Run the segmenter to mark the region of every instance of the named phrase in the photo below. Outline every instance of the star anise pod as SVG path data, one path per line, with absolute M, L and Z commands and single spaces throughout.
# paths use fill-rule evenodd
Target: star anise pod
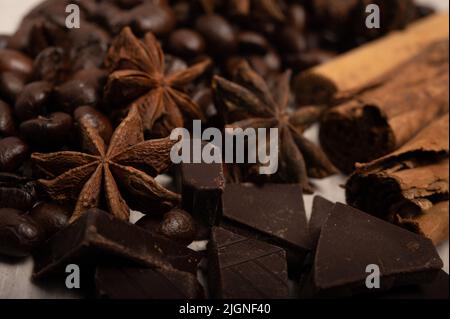
M 40 186 L 52 200 L 62 203 L 75 204 L 71 222 L 80 217 L 87 209 L 95 207 L 106 207 L 115 217 L 128 221 L 130 208 L 147 213 L 157 213 L 166 211 L 179 203 L 180 197 L 161 186 L 155 181 L 154 177 L 167 169 L 170 165 L 170 151 L 175 142 L 167 138 L 163 139 L 144 141 L 142 122 L 137 107 L 132 106 L 128 115 L 116 129 L 107 147 L 97 131 L 86 121 L 81 120 L 79 124 L 81 136 L 83 152 L 66 151 L 46 154 L 36 153 L 32 154 L 32 159 L 36 167 L 53 179 L 47 180 L 43 179 L 37 180 Z
M 109 76 L 105 91 L 106 97 L 110 100 L 120 99 L 130 101 L 132 105 L 137 105 L 141 114 L 145 130 L 151 131 L 153 136 L 165 137 L 175 128 L 184 126 L 184 116 L 193 119 L 205 119 L 201 109 L 182 89 L 203 74 L 212 62 L 208 59 L 198 63 L 186 69 L 167 74 L 166 71 L 164 54 L 158 41 L 153 34 L 147 33 L 141 42 L 127 26 L 114 40 L 106 58 L 106 65 L 112 72 Z
M 260 16 L 267 16 L 275 20 L 280 21 L 284 20 L 285 16 L 283 12 L 282 7 L 279 0 L 229 0 L 227 4 L 227 8 L 232 15 L 247 16 L 253 15 Z M 200 0 L 202 5 L 204 9 L 207 13 L 211 13 L 217 10 L 217 9 L 223 1 L 213 0 Z
M 225 110 L 227 119 L 228 127 L 238 127 L 244 130 L 248 128 L 279 128 L 279 165 L 277 173 L 267 176 L 268 181 L 292 183 L 301 183 L 305 192 L 311 192 L 312 188 L 307 177 L 324 178 L 337 172 L 322 150 L 310 141 L 303 137 L 302 133 L 304 124 L 302 120 L 303 113 L 302 108 L 291 113 L 288 108 L 290 97 L 290 82 L 291 72 L 287 71 L 275 81 L 273 87 L 269 86 L 245 61 L 237 66 L 234 83 L 219 76 L 214 77 L 213 85 L 217 101 Z M 255 169 L 249 169 L 257 174 Z M 249 177 L 254 180 L 255 175 Z M 259 175 L 258 179 L 263 178 Z

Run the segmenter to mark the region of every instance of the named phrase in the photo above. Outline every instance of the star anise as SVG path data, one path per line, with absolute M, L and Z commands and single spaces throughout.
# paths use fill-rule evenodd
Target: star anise
M 83 152 L 66 151 L 46 154 L 37 153 L 31 154 L 36 167 L 53 179 L 48 180 L 40 179 L 38 183 L 51 199 L 63 203 L 75 204 L 71 222 L 80 217 L 87 209 L 95 207 L 106 207 L 115 216 L 123 220 L 129 220 L 129 207 L 147 213 L 157 213 L 165 211 L 178 204 L 180 199 L 179 195 L 166 190 L 155 181 L 154 177 L 167 169 L 171 163 L 169 154 L 174 142 L 167 138 L 163 139 L 144 141 L 142 122 L 137 106 L 132 106 L 128 115 L 117 128 L 112 136 L 108 147 L 95 129 L 86 121 L 79 122 Z
M 279 0 L 229 0 L 227 4 L 227 8 L 231 14 L 235 15 L 244 16 L 254 15 L 259 16 L 267 16 L 275 20 L 282 21 L 285 17 Z M 201 3 L 204 9 L 207 13 L 211 13 L 216 10 L 222 1 L 214 0 L 201 0 Z
M 217 101 L 226 111 L 227 123 L 232 123 L 227 127 L 252 128 L 279 128 L 279 167 L 277 173 L 267 177 L 270 181 L 292 183 L 301 183 L 306 192 L 311 192 L 312 188 L 307 177 L 324 178 L 337 172 L 322 150 L 310 141 L 303 137 L 302 132 L 304 124 L 302 120 L 303 113 L 302 108 L 291 113 L 288 108 L 290 97 L 290 82 L 291 72 L 287 71 L 274 81 L 273 87 L 269 86 L 245 61 L 237 66 L 234 83 L 218 76 L 214 78 L 213 86 L 215 91 Z M 250 174 L 250 181 L 257 176 Z M 258 172 L 254 168 L 249 172 Z M 258 176 L 259 181 L 262 176 Z
M 141 41 L 135 37 L 130 28 L 126 27 L 115 39 L 108 53 L 106 65 L 112 72 L 109 76 L 105 91 L 106 96 L 112 101 L 120 95 L 120 99 L 124 99 L 139 107 L 145 129 L 152 132 L 153 136 L 164 137 L 170 134 L 172 129 L 184 126 L 184 116 L 194 119 L 205 119 L 201 109 L 183 90 L 183 87 L 195 80 L 205 72 L 212 62 L 208 59 L 200 62 L 186 69 L 166 75 L 164 54 L 158 41 L 153 34 L 147 33 Z

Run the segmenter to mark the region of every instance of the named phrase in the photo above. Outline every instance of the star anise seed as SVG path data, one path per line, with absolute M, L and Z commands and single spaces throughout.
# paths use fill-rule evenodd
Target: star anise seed
M 114 40 L 106 59 L 106 65 L 111 70 L 105 90 L 106 97 L 113 101 L 119 95 L 138 107 L 143 119 L 144 129 L 153 132 L 152 136 L 164 137 L 169 135 L 173 128 L 184 127 L 184 118 L 197 119 L 204 119 L 204 115 L 198 105 L 183 91 L 183 87 L 190 83 L 205 73 L 212 62 L 208 59 L 200 62 L 186 69 L 170 74 L 166 74 L 164 54 L 158 41 L 153 34 L 147 33 L 142 41 L 135 37 L 130 28 L 126 27 Z
M 301 183 L 306 192 L 311 192 L 312 188 L 307 177 L 323 178 L 336 173 L 336 169 L 327 158 L 322 150 L 303 136 L 304 124 L 299 118 L 299 112 L 290 113 L 288 109 L 290 98 L 290 82 L 291 72 L 287 71 L 275 81 L 273 87 L 269 86 L 256 72 L 252 70 L 247 62 L 242 62 L 237 67 L 234 83 L 219 76 L 214 77 L 213 86 L 217 101 L 226 111 L 227 122 L 229 127 L 250 128 L 279 128 L 279 168 L 276 174 L 267 178 L 271 181 L 293 183 Z M 251 180 L 258 174 L 254 166 L 250 170 Z
M 177 205 L 180 200 L 180 196 L 162 187 L 155 181 L 154 177 L 168 169 L 171 164 L 169 153 L 175 142 L 167 138 L 158 140 L 144 141 L 142 122 L 137 106 L 132 106 L 128 115 L 116 129 L 107 147 L 97 131 L 92 127 L 88 121 L 81 120 L 79 124 L 82 138 L 82 147 L 85 152 L 66 151 L 46 154 L 37 153 L 31 154 L 36 167 L 53 179 L 48 180 L 42 179 L 38 180 L 39 184 L 50 198 L 58 202 L 76 204 L 70 222 L 79 218 L 86 210 L 104 205 L 116 217 L 123 220 L 128 220 L 130 208 L 139 210 L 145 213 L 157 213 L 164 212 Z

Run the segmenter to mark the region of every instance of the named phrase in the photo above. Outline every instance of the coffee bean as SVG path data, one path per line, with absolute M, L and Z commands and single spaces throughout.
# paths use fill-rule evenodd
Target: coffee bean
M 32 208 L 29 215 L 32 220 L 38 225 L 43 232 L 45 238 L 48 238 L 63 228 L 67 225 L 71 214 L 71 211 L 64 207 L 55 204 L 42 202 Z
M 171 239 L 187 245 L 191 243 L 195 238 L 197 230 L 195 222 L 190 214 L 180 209 L 174 209 L 163 215 L 162 221 L 154 216 L 147 215 L 142 218 L 135 224 L 151 232 L 157 233 Z
M 196 27 L 197 31 L 201 33 L 207 42 L 208 48 L 210 50 L 214 53 L 220 55 L 226 55 L 234 52 L 237 46 L 237 38 L 233 29 L 231 25 L 222 16 L 211 14 L 207 14 L 209 15 L 204 15 L 198 18 L 196 22 Z
M 21 52 L 9 49 L 0 49 L 0 72 L 13 72 L 24 76 L 28 76 L 31 74 L 33 61 L 28 57 Z
M 173 209 L 165 214 L 162 222 L 160 226 L 160 232 L 167 237 L 172 239 L 186 244 L 190 244 L 195 238 L 196 234 L 196 227 L 195 222 L 190 214 L 180 209 Z
M 10 40 L 10 36 L 2 34 L 0 36 L 0 49 L 3 49 L 7 47 L 8 45 L 8 41 Z
M 97 105 L 100 99 L 100 95 L 102 84 L 105 80 L 106 75 L 105 72 L 97 69 L 88 69 L 86 70 L 82 70 L 75 74 L 72 79 L 57 87 L 54 92 L 55 103 L 65 112 L 72 113 L 78 106 L 89 105 L 93 106 Z
M 58 112 L 45 116 L 41 116 L 21 123 L 20 128 L 21 133 L 33 147 L 40 149 L 56 149 L 63 145 L 71 131 L 72 125 L 72 119 L 70 115 L 65 113 Z
M 25 215 L 22 211 L 10 208 L 0 208 L 0 253 L 8 256 L 21 257 L 28 256 L 34 247 L 35 248 L 41 241 L 42 237 L 42 233 L 38 226 L 29 216 Z
M 0 138 L 10 136 L 15 134 L 15 123 L 14 121 L 12 108 L 6 103 L 4 101 L 0 100 Z
M 264 36 L 258 33 L 250 31 L 241 31 L 238 35 L 238 40 L 241 53 L 242 52 L 250 53 L 263 54 L 267 52 L 269 48 L 269 44 L 267 40 L 266 40 Z
M 42 80 L 53 83 L 62 81 L 67 67 L 67 58 L 65 53 L 63 49 L 58 47 L 48 47 L 39 53 L 35 59 L 33 65 L 33 71 L 32 78 L 36 81 Z
M 306 27 L 307 17 L 304 7 L 298 4 L 294 4 L 290 5 L 287 11 L 287 19 L 292 27 L 296 28 L 299 31 L 304 31 Z
M 13 72 L 0 72 L 0 96 L 4 97 L 10 103 L 14 104 L 17 97 L 23 89 L 25 85 L 25 81 L 24 76 Z
M 279 44 L 283 51 L 283 52 L 296 53 L 304 52 L 307 48 L 307 42 L 303 34 L 294 28 L 292 27 L 286 27 L 281 30 L 279 37 Z
M 107 144 L 112 136 L 113 130 L 112 125 L 109 119 L 104 115 L 98 111 L 94 108 L 89 106 L 82 106 L 77 108 L 74 112 L 74 117 L 77 122 L 85 121 L 89 123 L 93 127 L 97 129 L 100 135 Z
M 0 173 L 0 207 L 4 207 L 13 208 L 20 210 L 27 211 L 32 208 L 36 201 L 37 196 L 36 195 L 35 183 L 26 178 L 14 174 L 8 173 Z
M 191 57 L 199 55 L 204 52 L 205 48 L 205 42 L 201 35 L 197 32 L 189 29 L 180 29 L 171 33 L 168 42 L 169 49 L 175 54 L 184 57 Z
M 12 172 L 20 166 L 28 154 L 28 145 L 18 137 L 7 137 L 0 140 L 0 171 L 5 172 Z
M 336 56 L 335 52 L 328 51 L 316 49 L 314 50 L 310 50 L 306 52 L 295 54 L 285 56 L 285 60 L 290 67 L 295 70 L 304 70 L 312 67 L 326 62 L 332 59 Z
M 139 34 L 144 34 L 148 32 L 151 32 L 157 36 L 166 35 L 174 29 L 176 22 L 175 14 L 171 8 L 166 5 L 158 5 L 151 3 L 145 3 L 135 7 L 132 10 L 128 11 L 129 23 L 134 31 Z
M 114 0 L 115 4 L 122 8 L 127 9 L 135 7 L 137 5 L 142 4 L 144 0 Z
M 34 118 L 40 115 L 44 114 L 45 110 L 48 105 L 52 91 L 52 86 L 50 83 L 43 81 L 34 82 L 27 84 L 17 98 L 15 105 L 14 111 L 19 120 L 24 121 Z

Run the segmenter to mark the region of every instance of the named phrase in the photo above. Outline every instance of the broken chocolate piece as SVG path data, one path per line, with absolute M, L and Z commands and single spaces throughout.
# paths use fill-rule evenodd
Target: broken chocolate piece
M 223 172 L 222 164 L 218 163 L 206 164 L 208 163 L 182 163 L 180 168 L 182 195 L 182 205 L 184 209 L 206 223 L 210 226 L 216 225 L 218 221 L 220 209 L 220 201 L 225 182 Z
M 154 268 L 170 268 L 174 267 L 181 270 L 195 273 L 201 256 L 196 252 L 163 237 L 144 230 L 139 227 L 120 220 L 105 212 L 97 209 L 89 210 L 78 220 L 52 237 L 38 249 L 34 255 L 35 262 L 34 277 L 38 278 L 58 272 L 70 263 L 80 265 L 93 266 L 112 258 Z
M 313 297 L 345 297 L 365 293 L 379 293 L 397 287 L 415 285 L 432 281 L 443 266 L 442 262 L 433 244 L 430 240 L 355 209 L 349 206 L 337 203 L 324 225 L 321 232 L 315 256 L 311 279 L 314 287 Z M 380 288 L 369 289 L 366 285 L 366 280 L 373 271 L 366 272 L 369 265 L 379 267 L 380 277 Z
M 225 228 L 229 228 L 246 236 L 268 241 L 269 243 L 277 245 L 285 249 L 287 253 L 290 270 L 293 270 L 299 266 L 311 247 L 308 233 L 307 222 L 302 195 L 302 186 L 299 184 L 267 184 L 263 186 L 257 186 L 250 184 L 228 184 L 225 189 L 222 199 L 223 224 Z
M 447 273 L 440 269 L 437 276 L 432 282 L 414 286 L 406 287 L 401 287 L 385 293 L 380 294 L 377 298 L 384 299 L 409 299 L 407 300 L 415 299 L 419 299 L 423 300 L 428 299 L 449 299 L 449 277 Z
M 142 268 L 108 267 L 97 267 L 95 278 L 97 297 L 104 299 L 199 299 L 203 297 L 203 290 L 196 278 L 193 274 L 172 269 L 146 269 Z
M 276 299 L 287 298 L 288 294 L 287 269 L 285 255 L 285 251 L 281 248 L 257 240 L 244 237 L 229 231 L 222 228 L 214 227 L 212 231 L 211 240 L 208 246 L 209 262 L 209 285 L 212 298 L 235 299 Z
M 319 239 L 320 233 L 323 226 L 333 209 L 335 204 L 320 196 L 316 196 L 314 199 L 312 209 L 311 217 L 308 225 L 312 246 L 315 247 Z

